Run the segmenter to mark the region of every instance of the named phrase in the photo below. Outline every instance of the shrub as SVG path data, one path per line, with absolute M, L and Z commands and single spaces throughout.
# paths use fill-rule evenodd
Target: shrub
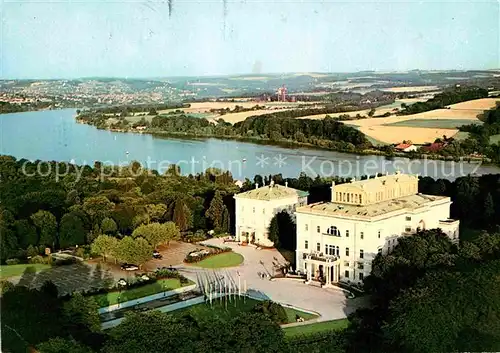
M 232 251 L 232 249 L 228 247 L 223 247 L 223 248 L 215 246 L 209 245 L 204 245 L 209 248 L 208 252 L 203 254 L 198 254 L 198 256 L 194 256 L 195 253 L 202 251 L 201 249 L 198 249 L 191 252 L 185 257 L 184 262 L 189 263 L 195 263 L 200 261 L 208 257 L 222 253 Z
M 78 260 L 76 258 L 72 257 L 62 259 L 58 258 L 52 258 L 51 256 L 52 262 L 52 264 L 56 266 L 61 266 L 70 265 L 78 262 Z
M 29 263 L 34 264 L 42 264 L 47 263 L 46 259 L 39 255 L 35 255 L 37 256 L 33 256 L 29 261 Z
M 282 324 L 287 323 L 288 319 L 285 309 L 278 303 L 271 301 L 267 300 L 259 303 L 254 306 L 253 311 L 259 313 L 261 313 L 267 316 L 274 322 L 278 324 Z
M 19 264 L 19 259 L 14 258 L 12 259 L 7 259 L 6 262 L 7 265 L 12 265 Z
M 195 233 L 191 232 L 186 232 L 182 237 L 183 240 L 190 243 L 194 243 L 202 241 L 207 239 L 206 235 L 203 230 L 197 230 Z
M 30 244 L 26 250 L 26 256 L 29 257 L 34 257 L 38 255 L 39 255 L 39 249 L 31 245 Z

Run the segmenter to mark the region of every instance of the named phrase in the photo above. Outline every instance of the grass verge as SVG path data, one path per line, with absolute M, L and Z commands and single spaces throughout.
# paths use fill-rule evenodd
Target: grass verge
M 250 312 L 260 301 L 255 299 L 239 297 L 236 297 L 227 302 L 227 307 L 225 301 L 219 299 L 213 300 L 212 305 L 205 303 L 197 304 L 186 308 L 180 309 L 170 312 L 171 315 L 182 316 L 189 313 L 195 320 L 202 322 L 209 322 L 215 319 L 228 320 L 242 312 Z M 303 317 L 306 321 L 317 317 L 316 315 L 289 308 L 284 307 L 288 318 L 288 323 L 295 322 L 296 315 Z
M 200 261 L 192 264 L 195 266 L 205 268 L 219 268 L 232 267 L 240 265 L 243 261 L 243 256 L 237 253 L 231 252 L 221 253 L 216 255 L 210 256 Z
M 283 329 L 286 337 L 292 337 L 300 335 L 306 336 L 329 331 L 334 331 L 346 329 L 349 323 L 348 319 L 340 319 L 338 320 L 326 321 L 290 327 L 287 327 Z
M 121 291 L 114 291 L 109 293 L 97 294 L 94 297 L 100 307 L 103 307 L 120 303 L 163 292 L 194 284 L 194 282 L 190 281 L 188 283 L 181 285 L 180 280 L 176 278 L 170 278 L 168 279 L 161 279 L 154 283 L 148 284 L 143 286 Z
M 51 266 L 47 264 L 18 264 L 14 265 L 0 265 L 0 278 L 5 279 L 10 277 L 21 276 L 28 268 L 32 268 L 32 273 L 40 272 L 41 271 L 50 268 Z

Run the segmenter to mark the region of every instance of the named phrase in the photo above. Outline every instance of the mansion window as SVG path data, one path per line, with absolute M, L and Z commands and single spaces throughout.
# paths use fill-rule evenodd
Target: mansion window
M 364 274 L 363 273 L 359 273 L 359 280 L 362 281 L 363 281 L 364 277 Z
M 347 270 L 345 270 L 344 278 L 345 276 L 345 278 L 349 278 L 349 271 Z
M 405 227 L 405 232 L 411 232 L 411 227 Z
M 364 232 L 360 232 L 360 239 L 364 239 Z
M 411 216 L 406 216 L 406 221 L 411 221 Z
M 346 248 L 345 252 L 345 256 L 349 256 L 349 248 Z
M 255 207 L 253 207 L 253 213 L 255 213 Z
M 379 248 L 378 250 L 378 254 L 382 254 L 382 248 Z
M 321 244 L 319 243 L 317 243 L 317 251 L 319 252 L 321 249 Z
M 334 236 L 340 236 L 340 232 L 337 228 L 336 226 L 332 226 L 328 228 L 327 229 L 327 234 Z
M 330 255 L 334 255 L 336 254 L 335 249 L 336 251 L 336 247 L 337 249 L 339 248 L 333 245 L 325 245 L 325 254 Z
M 340 249 L 338 245 L 336 248 L 336 256 L 340 256 Z
M 346 230 L 346 235 L 344 236 L 349 237 L 349 230 Z
M 308 241 L 306 240 L 304 244 L 304 247 L 307 251 L 308 247 Z
M 379 229 L 378 233 L 378 237 L 380 240 L 381 236 L 381 232 Z
M 358 263 L 358 269 L 360 270 L 364 270 L 364 264 L 362 263 Z
M 261 213 L 265 214 L 265 208 L 263 208 L 263 212 Z
M 344 263 L 344 267 L 349 267 L 350 265 L 349 261 L 345 261 Z
M 360 251 L 359 258 L 363 259 L 364 257 L 364 251 L 361 249 Z
M 317 233 L 320 233 L 320 226 L 317 226 Z
M 305 231 L 308 231 L 308 224 L 305 224 Z

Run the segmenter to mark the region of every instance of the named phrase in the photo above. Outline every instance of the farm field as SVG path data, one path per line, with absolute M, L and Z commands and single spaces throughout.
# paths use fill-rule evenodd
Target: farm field
M 482 122 L 478 120 L 452 119 L 414 119 L 410 120 L 407 120 L 390 123 L 383 126 L 391 126 L 414 127 L 437 128 L 441 128 L 454 129 L 459 127 L 463 125 L 474 124 L 482 124 Z
M 426 112 L 416 114 L 401 116 L 394 116 L 382 118 L 373 118 L 348 121 L 343 123 L 357 128 L 366 135 L 373 139 L 381 141 L 385 143 L 397 143 L 408 138 L 416 144 L 423 144 L 431 142 L 445 135 L 452 138 L 458 131 L 457 127 L 461 125 L 470 124 L 476 121 L 479 123 L 477 116 L 485 110 L 495 107 L 497 99 L 485 98 L 450 105 L 450 109 L 438 109 Z M 422 119 L 425 122 L 415 122 Z M 449 119 L 449 123 L 444 121 Z
M 443 129 L 412 127 L 390 126 L 379 125 L 377 126 L 358 126 L 357 128 L 368 137 L 382 142 L 386 144 L 392 144 L 399 143 L 404 140 L 410 140 L 416 144 L 422 144 L 434 142 L 436 138 L 440 138 L 444 135 L 451 137 L 455 135 L 458 131 L 457 129 Z
M 382 91 L 398 93 L 405 92 L 417 92 L 432 91 L 440 89 L 436 86 L 409 86 L 407 87 L 397 87 L 383 88 L 381 89 Z

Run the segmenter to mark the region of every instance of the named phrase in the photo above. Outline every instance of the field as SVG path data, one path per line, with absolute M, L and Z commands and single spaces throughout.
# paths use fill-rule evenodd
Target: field
M 440 138 L 444 135 L 451 137 L 458 133 L 457 127 L 461 125 L 466 125 L 478 120 L 477 116 L 487 109 L 493 108 L 495 106 L 497 99 L 487 98 L 458 103 L 448 107 L 451 109 L 438 109 L 426 112 L 411 115 L 399 116 L 392 116 L 384 118 L 374 118 L 348 121 L 344 123 L 357 128 L 366 135 L 373 139 L 386 143 L 397 143 L 403 140 L 410 140 L 416 144 L 422 144 L 433 142 L 436 138 Z M 421 120 L 425 122 L 415 122 Z
M 119 291 L 95 295 L 94 297 L 99 305 L 99 307 L 102 307 L 119 303 L 147 296 L 166 291 L 171 290 L 182 287 L 179 279 L 173 278 L 169 279 L 161 279 L 154 283 L 149 284 L 139 287 L 126 290 L 119 292 Z M 191 281 L 184 286 L 194 284 Z
M 5 279 L 10 277 L 21 276 L 27 268 L 32 268 L 36 271 L 33 272 L 39 272 L 46 269 L 50 268 L 51 266 L 47 264 L 18 264 L 14 265 L 1 265 L 0 268 L 0 278 Z
M 452 119 L 416 119 L 412 120 L 405 120 L 387 124 L 384 126 L 390 126 L 413 127 L 434 128 L 441 129 L 439 128 L 450 129 L 454 129 L 459 127 L 463 125 L 474 124 L 481 124 L 482 122 L 478 120 Z
M 227 309 L 224 301 L 214 299 L 212 305 L 203 303 L 170 312 L 171 314 L 180 316 L 189 313 L 197 320 L 202 321 L 213 321 L 213 319 L 218 318 L 224 320 L 228 320 L 241 312 L 248 312 L 252 310 L 259 301 L 258 300 L 247 298 L 245 299 L 236 297 L 231 299 L 231 302 L 227 302 Z M 303 317 L 306 321 L 317 317 L 318 316 L 290 308 L 284 307 L 287 314 L 289 324 L 290 323 L 295 322 L 296 315 Z
M 336 320 L 313 323 L 305 325 L 296 326 L 288 327 L 284 328 L 285 336 L 290 337 L 298 335 L 309 335 L 327 331 L 331 331 L 342 330 L 347 327 L 349 322 L 348 319 L 339 319 L 341 320 Z
M 240 265 L 243 261 L 243 256 L 237 253 L 231 252 L 226 252 L 220 254 L 214 255 L 202 260 L 202 261 L 194 263 L 192 264 L 198 267 L 209 268 L 219 268 L 232 267 Z
M 438 89 L 438 87 L 436 86 L 410 86 L 406 87 L 397 87 L 383 88 L 380 90 L 384 91 L 397 93 L 406 92 L 416 92 L 433 91 Z

